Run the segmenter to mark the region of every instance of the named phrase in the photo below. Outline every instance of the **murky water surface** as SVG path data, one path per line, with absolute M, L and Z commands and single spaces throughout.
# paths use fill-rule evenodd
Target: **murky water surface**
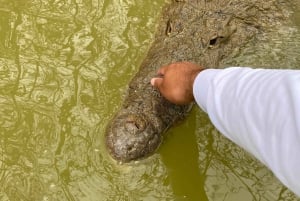
M 151 201 L 194 200 L 226 201 L 269 200 L 299 200 L 279 183 L 266 168 L 241 149 L 222 137 L 213 127 L 204 113 L 195 108 L 187 120 L 169 131 L 165 142 L 157 154 L 137 163 L 123 165 L 117 164 L 108 157 L 103 142 L 103 137 L 107 123 L 121 105 L 128 83 L 137 70 L 153 38 L 156 23 L 165 0 L 145 1 L 132 0 L 126 1 L 86 0 L 47 0 L 43 1 L 27 0 L 0 0 L 0 187 L 0 201 L 27 200 L 83 200 L 91 201 L 114 200 L 126 201 L 147 200 Z M 224 61 L 224 67 L 233 65 L 278 68 L 300 68 L 300 18 L 297 13 L 292 16 L 293 22 L 279 26 L 276 30 L 260 35 L 234 58 Z

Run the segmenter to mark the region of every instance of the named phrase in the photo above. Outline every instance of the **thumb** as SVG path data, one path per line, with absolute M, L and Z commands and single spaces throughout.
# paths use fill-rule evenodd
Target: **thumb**
M 161 88 L 163 82 L 163 78 L 152 78 L 151 81 L 151 85 L 157 88 Z

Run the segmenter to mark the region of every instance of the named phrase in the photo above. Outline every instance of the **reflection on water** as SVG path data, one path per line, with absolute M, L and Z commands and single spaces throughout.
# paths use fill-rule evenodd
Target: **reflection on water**
M 129 1 L 87 0 L 49 0 L 45 1 L 27 0 L 0 0 L 0 183 L 0 200 L 123 200 L 231 200 L 296 200 L 296 198 L 275 179 L 268 170 L 242 150 L 223 138 L 213 127 L 204 114 L 194 110 L 187 121 L 169 132 L 169 136 L 159 153 L 143 161 L 127 165 L 119 165 L 110 160 L 103 145 L 103 136 L 106 124 L 121 104 L 128 82 L 136 71 L 153 38 L 156 20 L 165 1 L 159 0 L 148 2 L 133 0 Z M 288 24 L 258 37 L 237 56 L 226 61 L 223 65 L 244 65 L 285 68 L 295 68 L 300 65 L 299 55 L 300 37 L 299 26 Z
M 160 0 L 145 3 L 137 1 L 105 1 L 99 0 L 81 1 L 61 0 L 38 1 L 32 0 L 20 1 L 0 0 L 0 141 L 0 200 L 140 200 L 144 198 L 159 200 L 173 196 L 171 188 L 163 183 L 166 174 L 164 166 L 157 156 L 138 164 L 124 167 L 116 165 L 107 156 L 102 141 L 105 126 L 120 104 L 130 78 L 136 72 L 153 36 L 157 19 L 164 1 Z

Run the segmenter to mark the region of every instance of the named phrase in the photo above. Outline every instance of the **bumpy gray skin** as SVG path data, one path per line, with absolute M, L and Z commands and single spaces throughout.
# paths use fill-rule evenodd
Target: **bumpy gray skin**
M 164 99 L 150 84 L 151 78 L 155 76 L 158 68 L 169 63 L 179 61 L 190 61 L 208 68 L 215 68 L 219 67 L 222 60 L 231 56 L 238 52 L 244 45 L 250 41 L 259 33 L 271 28 L 275 23 L 279 23 L 284 19 L 282 10 L 285 5 L 281 5 L 277 0 L 225 0 L 215 1 L 194 0 L 180 1 L 178 0 L 173 2 L 164 9 L 153 44 L 140 67 L 140 70 L 130 83 L 128 93 L 123 106 L 110 123 L 107 129 L 106 138 L 106 145 L 112 157 L 118 161 L 127 162 L 143 158 L 155 152 L 163 140 L 163 133 L 177 121 L 184 118 L 189 112 L 191 105 L 179 106 L 172 104 Z

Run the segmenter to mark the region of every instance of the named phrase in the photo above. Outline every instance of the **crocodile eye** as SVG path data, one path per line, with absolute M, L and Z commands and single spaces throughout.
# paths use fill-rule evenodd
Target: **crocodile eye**
M 217 37 L 215 38 L 214 38 L 209 41 L 209 45 L 211 46 L 215 45 L 217 41 Z
M 213 46 L 217 44 L 218 40 L 223 39 L 225 38 L 222 36 L 218 36 L 213 38 L 209 41 L 209 46 Z

